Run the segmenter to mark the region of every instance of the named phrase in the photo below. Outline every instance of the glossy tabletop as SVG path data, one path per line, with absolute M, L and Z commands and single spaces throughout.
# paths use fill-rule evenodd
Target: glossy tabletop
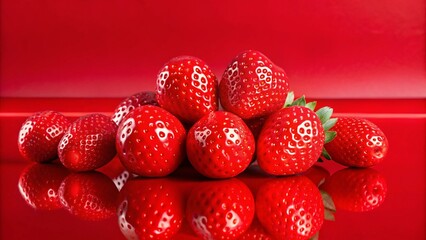
M 102 112 L 110 114 L 122 99 L 1 99 L 0 122 L 1 143 L 0 154 L 0 239 L 124 239 L 132 237 L 132 230 L 121 217 L 123 210 L 123 202 L 118 200 L 127 192 L 119 191 L 123 186 L 123 179 L 129 177 L 116 161 L 94 173 L 69 173 L 58 164 L 34 164 L 24 161 L 20 156 L 17 149 L 17 138 L 20 126 L 27 116 L 33 112 L 49 109 L 60 111 L 72 119 L 89 112 Z M 354 176 L 362 175 L 364 179 L 374 176 L 379 177 L 387 189 L 383 201 L 374 208 L 367 211 L 350 209 L 336 204 L 335 221 L 325 221 L 319 233 L 319 239 L 426 239 L 426 211 L 425 207 L 426 199 L 426 100 L 319 100 L 320 105 L 331 105 L 336 109 L 335 116 L 353 115 L 368 118 L 382 129 L 388 138 L 390 148 L 385 161 L 369 170 L 348 170 L 334 162 L 318 163 L 304 175 L 317 185 L 330 180 L 336 173 L 340 175 L 352 171 Z M 195 191 L 207 184 L 218 186 L 225 184 L 231 186 L 235 181 L 241 186 L 249 188 L 254 199 L 262 197 L 258 193 L 268 181 L 286 182 L 289 178 L 277 178 L 264 174 L 255 164 L 237 178 L 218 181 L 205 179 L 196 173 L 188 164 L 184 165 L 167 178 L 153 179 L 139 178 L 131 180 L 137 188 L 149 187 L 153 191 L 147 198 L 163 194 L 155 191 L 157 185 L 161 185 L 161 190 L 170 189 L 175 195 L 182 214 L 192 207 L 187 201 Z M 93 198 L 98 198 L 84 211 L 78 211 L 58 199 L 57 193 L 60 188 L 69 188 L 73 191 L 84 191 Z M 178 232 L 172 239 L 197 239 L 187 220 L 184 216 Z M 255 219 L 246 233 L 257 233 L 250 239 L 258 239 L 261 234 L 269 235 L 262 224 L 259 214 L 255 213 Z M 22 189 L 24 185 L 31 186 L 32 192 L 27 192 Z M 68 199 L 69 203 L 77 200 Z M 147 207 L 146 214 L 151 214 Z M 84 181 L 86 185 L 78 185 Z M 352 107 L 349 112 L 347 105 Z

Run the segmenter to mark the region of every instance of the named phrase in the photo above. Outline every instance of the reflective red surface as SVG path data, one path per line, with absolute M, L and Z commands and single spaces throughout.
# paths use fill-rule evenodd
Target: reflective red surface
M 275 189 L 285 188 L 293 178 L 277 178 L 266 175 L 254 165 L 235 179 L 218 181 L 205 179 L 188 166 L 183 167 L 169 177 L 152 179 L 134 177 L 125 172 L 116 159 L 108 166 L 91 173 L 70 173 L 57 163 L 40 165 L 27 162 L 17 153 L 17 139 L 20 126 L 30 112 L 53 108 L 72 118 L 85 112 L 98 111 L 111 113 L 121 99 L 91 99 L 81 108 L 82 100 L 62 99 L 2 99 L 0 117 L 1 146 L 0 173 L 0 239 L 124 239 L 134 236 L 165 236 L 174 239 L 198 239 L 197 236 L 213 236 L 214 229 L 208 227 L 210 218 L 203 218 L 202 212 L 213 212 L 219 224 L 213 226 L 220 229 L 234 230 L 233 234 L 244 236 L 248 239 L 258 239 L 262 236 L 292 239 L 291 227 L 286 227 L 273 216 L 281 213 L 278 208 L 264 215 L 270 209 L 264 202 L 271 186 Z M 426 211 L 425 207 L 426 197 L 426 100 L 420 100 L 376 100 L 321 100 L 320 104 L 332 105 L 338 110 L 335 115 L 360 115 L 368 118 L 382 129 L 388 138 L 390 149 L 383 163 L 369 170 L 347 169 L 333 162 L 317 163 L 316 167 L 309 169 L 302 177 L 314 186 L 320 184 L 335 200 L 337 210 L 334 214 L 335 221 L 324 220 L 319 232 L 319 239 L 425 239 Z M 222 195 L 229 196 L 233 205 L 225 201 Z M 300 211 L 302 205 L 295 204 L 294 212 Z M 223 214 L 219 212 L 220 208 L 228 209 Z M 343 187 L 341 181 L 348 181 Z

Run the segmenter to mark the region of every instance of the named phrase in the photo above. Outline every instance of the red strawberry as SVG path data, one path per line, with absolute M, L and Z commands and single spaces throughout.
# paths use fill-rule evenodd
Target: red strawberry
M 373 169 L 358 169 L 346 168 L 335 173 L 329 178 L 325 182 L 321 187 L 326 192 L 330 195 L 335 205 L 337 210 L 344 210 L 358 212 L 370 211 L 377 208 L 384 202 L 387 191 L 387 185 L 385 177 L 379 172 Z
M 242 119 L 232 113 L 221 111 L 217 111 L 205 116 L 192 126 L 187 137 L 186 147 L 189 160 L 196 170 L 205 176 L 212 178 L 226 178 L 235 176 L 244 171 L 249 166 L 254 152 L 255 146 L 253 135 Z
M 203 239 L 234 239 L 241 235 L 249 228 L 254 216 L 254 202 L 253 195 L 245 184 L 239 180 L 233 179 L 205 182 L 199 186 L 194 188 L 189 197 L 187 202 L 186 215 L 187 220 L 196 234 Z
M 238 239 L 239 240 L 273 240 L 272 236 L 267 232 L 266 231 L 262 225 L 261 225 L 256 216 L 255 216 L 252 223 L 247 231 L 242 234 Z
M 63 181 L 59 190 L 59 194 L 62 205 L 72 214 L 82 219 L 95 221 L 107 219 L 113 216 L 115 212 L 115 206 L 118 195 L 118 191 L 111 179 L 104 175 L 98 172 L 86 172 L 84 173 L 75 173 L 71 174 Z
M 366 119 L 350 118 L 340 118 L 332 129 L 337 132 L 336 138 L 325 146 L 331 157 L 335 161 L 346 166 L 363 167 L 370 167 L 382 162 L 386 155 L 388 150 L 388 142 L 384 133 L 374 124 Z
M 259 118 L 255 118 L 243 121 L 247 124 L 247 125 L 251 131 L 253 135 L 255 140 L 257 140 L 261 130 L 267 118 L 265 117 L 261 117 Z
M 140 92 L 133 95 L 125 99 L 118 105 L 113 114 L 112 119 L 117 125 L 119 125 L 122 119 L 130 112 L 136 108 L 140 106 L 147 105 L 151 105 L 158 106 L 158 104 L 156 100 L 156 97 L 155 92 L 149 91 L 143 91 L 145 92 Z
M 326 158 L 330 158 L 324 148 L 324 143 L 330 142 L 337 133 L 328 131 L 335 123 L 337 119 L 331 117 L 333 110 L 328 107 L 324 107 L 315 112 L 314 111 L 317 102 L 312 102 L 306 103 L 304 96 L 294 101 L 293 102 L 294 94 L 290 92 L 286 101 L 285 107 L 268 117 L 262 128 L 257 141 L 257 160 L 261 169 L 270 174 L 277 175 L 289 175 L 304 172 L 314 165 L 322 153 Z
M 36 209 L 51 210 L 62 208 L 62 206 L 59 200 L 58 190 L 62 182 L 68 174 L 68 170 L 61 165 L 57 164 L 40 164 L 36 163 L 31 165 L 30 165 L 23 170 L 19 178 L 18 186 L 22 196 L 30 206 Z
M 323 152 L 327 157 L 326 151 L 322 152 L 324 143 L 332 140 L 336 133 L 327 131 L 331 126 L 335 123 L 336 119 L 329 119 L 332 113 L 332 109 L 327 107 L 322 108 L 315 112 L 313 111 L 317 102 L 306 103 L 304 96 L 293 102 L 293 94 L 290 93 L 286 103 L 286 107 L 281 109 L 270 116 L 268 118 L 264 124 L 257 142 L 257 157 L 259 166 L 267 173 L 275 175 L 287 175 L 300 173 L 305 171 L 311 167 L 318 159 Z
M 320 230 L 323 223 L 324 215 L 324 207 L 320 192 L 316 186 L 309 179 L 304 176 L 293 176 L 291 177 L 279 178 L 273 179 L 261 186 L 256 195 L 256 213 L 260 222 L 271 235 L 276 239 L 307 239 L 311 237 Z
M 64 166 L 73 171 L 84 171 L 93 170 L 106 164 L 113 159 L 116 153 L 115 146 L 115 138 L 117 126 L 108 116 L 100 114 L 89 114 L 78 119 L 72 123 L 62 138 L 58 146 L 58 151 L 60 160 Z
M 234 58 L 225 71 L 219 86 L 220 101 L 225 110 L 232 112 L 244 119 L 250 119 L 268 115 L 280 109 L 284 104 L 289 89 L 287 76 L 284 70 L 274 64 L 264 55 L 257 51 L 250 50 L 241 53 Z
M 293 106 L 288 108 L 284 108 L 269 117 L 265 123 L 258 140 L 257 145 L 257 157 L 259 166 L 265 171 L 270 174 L 277 175 L 283 175 L 296 174 L 305 171 L 311 167 L 317 160 L 320 157 L 324 142 L 324 132 L 319 118 L 314 112 L 307 108 L 299 106 Z
M 184 122 L 193 123 L 209 112 L 216 111 L 218 107 L 217 86 L 217 78 L 203 60 L 190 56 L 181 56 L 172 59 L 163 66 L 157 77 L 157 100 L 160 106 L 176 116 Z
M 28 118 L 23 124 L 19 132 L 18 147 L 21 154 L 25 159 L 36 162 L 45 162 L 53 160 L 58 157 L 57 148 L 58 144 L 64 133 L 70 124 L 70 123 L 66 117 L 60 113 L 52 111 L 45 111 L 36 113 Z
M 257 142 L 258 137 L 265 121 L 266 121 L 266 117 L 261 117 L 259 118 L 255 118 L 247 120 L 244 121 L 248 127 L 251 131 L 253 135 L 255 142 Z M 257 153 L 255 148 L 255 151 L 253 155 L 252 162 L 255 162 L 257 157 Z
M 183 126 L 176 117 L 160 107 L 146 105 L 137 108 L 128 114 L 123 120 L 118 129 L 116 139 L 116 147 L 122 163 L 126 169 L 133 173 L 143 176 L 153 176 L 151 177 L 165 176 L 175 171 L 185 156 L 185 138 L 186 133 Z
M 119 226 L 124 236 L 128 239 L 171 239 L 179 230 L 182 224 L 184 215 L 183 210 L 183 200 L 180 194 L 177 190 L 174 182 L 166 179 L 133 179 L 126 182 L 120 193 L 118 202 L 119 204 L 117 212 L 118 216 Z

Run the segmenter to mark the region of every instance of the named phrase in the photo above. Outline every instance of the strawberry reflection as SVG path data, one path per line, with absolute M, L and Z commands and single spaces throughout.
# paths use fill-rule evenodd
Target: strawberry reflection
M 60 209 L 62 206 L 59 200 L 58 191 L 62 181 L 69 173 L 69 171 L 59 164 L 44 164 L 36 163 L 28 166 L 22 171 L 19 178 L 18 187 L 21 194 L 25 201 L 32 207 L 36 209 L 51 210 Z
M 237 178 L 222 180 L 204 180 L 193 168 L 183 167 L 167 178 L 144 179 L 122 174 L 126 172 L 121 166 L 114 163 L 99 170 L 108 175 L 97 172 L 71 173 L 59 164 L 37 164 L 29 165 L 21 174 L 18 185 L 24 199 L 34 208 L 51 210 L 63 207 L 72 214 L 86 220 L 100 220 L 109 218 L 117 214 L 119 227 L 126 239 L 309 239 L 320 230 L 325 217 L 324 202 L 317 185 L 333 198 L 337 210 L 360 211 L 370 211 L 381 205 L 385 199 L 387 188 L 385 178 L 374 169 L 344 169 L 331 175 L 325 168 L 314 166 L 301 176 L 281 177 L 272 177 L 254 167 L 250 168 Z M 121 181 L 115 186 L 113 180 Z M 119 194 L 118 187 L 123 187 Z
M 95 221 L 107 219 L 111 217 L 115 214 L 115 205 L 118 194 L 118 191 L 111 179 L 103 174 L 98 172 L 86 172 L 84 173 L 73 173 L 64 179 L 59 190 L 59 194 L 61 202 L 65 208 L 72 214 L 82 219 Z
M 326 169 L 321 166 L 315 165 L 314 165 L 306 171 L 303 175 L 307 177 L 317 186 L 321 186 L 330 175 L 330 172 Z
M 110 178 L 114 183 L 118 190 L 121 190 L 127 180 L 136 176 L 132 174 L 127 171 L 121 163 L 121 162 L 118 156 L 115 156 L 110 162 L 102 167 L 96 170 L 104 174 Z
M 267 231 L 276 239 L 307 239 L 315 235 L 320 229 L 323 223 L 324 215 L 324 206 L 320 192 L 316 186 L 306 176 L 294 176 L 290 177 L 286 177 L 273 179 L 260 186 L 256 195 L 256 214 L 260 222 Z
M 183 198 L 176 186 L 175 182 L 169 179 L 151 179 L 135 178 L 126 182 L 119 195 L 117 214 L 118 218 L 119 226 L 124 236 L 128 239 L 170 239 L 178 232 L 181 226 L 183 218 Z
M 357 212 L 364 212 L 373 210 L 380 206 L 384 202 L 387 191 L 387 185 L 386 180 L 381 173 L 373 169 L 366 169 L 346 168 L 335 173 L 329 178 L 325 182 L 322 186 L 322 189 L 330 195 L 335 204 L 337 211 L 342 210 Z
M 186 212 L 187 223 L 189 224 L 196 235 L 203 239 L 235 239 L 246 231 L 249 227 L 253 219 L 254 213 L 254 198 L 248 187 L 241 181 L 237 179 L 227 179 L 229 180 L 212 181 L 204 182 L 193 188 L 191 193 L 188 198 Z

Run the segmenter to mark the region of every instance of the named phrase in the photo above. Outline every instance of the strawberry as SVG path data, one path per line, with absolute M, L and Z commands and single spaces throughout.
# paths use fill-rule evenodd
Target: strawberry
M 388 150 L 388 142 L 384 133 L 373 123 L 365 119 L 345 117 L 339 119 L 333 129 L 337 134 L 336 138 L 325 146 L 332 159 L 333 160 L 345 166 L 362 167 L 370 167 L 382 162 L 386 155 Z
M 59 194 L 61 202 L 65 209 L 69 211 L 73 215 L 85 220 L 97 221 L 107 219 L 113 216 L 115 212 L 116 202 L 118 195 L 118 191 L 111 179 L 104 175 L 98 172 L 85 172 L 83 173 L 73 173 L 66 177 L 62 183 L 59 190 Z
M 184 217 L 183 208 L 184 202 L 173 181 L 159 178 L 161 179 L 133 179 L 126 182 L 119 195 L 117 212 L 118 216 L 119 226 L 124 236 L 128 239 L 172 239 L 175 234 L 179 231 Z
M 252 223 L 247 231 L 246 231 L 237 239 L 240 240 L 273 240 L 272 236 L 268 233 L 260 223 L 257 218 L 256 216 L 255 216 Z
M 244 171 L 250 164 L 254 152 L 255 146 L 254 139 L 252 134 L 242 119 L 232 113 L 221 111 L 217 111 L 205 116 L 196 123 L 193 126 L 188 133 L 186 147 L 189 160 L 194 168 L 204 176 L 212 178 L 224 178 L 233 177 Z
M 51 210 L 62 208 L 59 198 L 58 190 L 62 182 L 68 174 L 68 170 L 59 164 L 44 164 L 34 163 L 25 168 L 20 175 L 18 184 L 19 190 L 22 196 L 29 205 L 36 209 Z
M 143 91 L 145 92 L 140 92 L 133 95 L 125 99 L 118 105 L 113 114 L 112 119 L 117 125 L 119 125 L 122 119 L 130 112 L 136 108 L 140 106 L 147 105 L 151 105 L 158 106 L 158 104 L 156 100 L 156 97 L 155 92 L 149 91 Z
M 324 207 L 320 192 L 316 186 L 305 176 L 289 176 L 291 177 L 278 178 L 270 180 L 259 188 L 256 195 L 256 213 L 260 222 L 267 231 L 276 239 L 307 239 L 311 237 L 320 230 L 323 223 L 324 215 Z
M 324 191 L 328 193 L 332 198 L 337 210 L 343 210 L 357 212 L 361 212 L 370 211 L 377 208 L 384 202 L 387 192 L 387 185 L 385 177 L 379 172 L 373 169 L 368 168 L 366 169 L 360 169 L 346 168 L 336 172 L 330 177 L 329 177 L 321 187 Z
M 250 129 L 253 135 L 255 142 L 257 142 L 258 137 L 265 121 L 266 121 L 266 117 L 260 117 L 258 118 L 254 118 L 247 120 L 244 121 L 249 129 Z M 255 151 L 253 155 L 252 162 L 255 162 L 256 160 L 257 154 L 256 149 L 255 147 Z
M 246 120 L 244 120 L 244 121 L 251 131 L 253 135 L 255 140 L 257 140 L 264 123 L 265 122 L 267 118 L 265 117 L 260 117 L 258 118 L 254 118 Z
M 172 59 L 164 65 L 158 74 L 156 90 L 157 92 L 157 100 L 160 106 L 179 118 L 182 122 L 193 123 L 209 112 L 216 111 L 218 107 L 217 86 L 217 78 L 203 60 L 190 56 L 180 56 Z
M 324 143 L 331 141 L 336 134 L 327 130 L 336 122 L 336 119 L 329 119 L 332 113 L 332 109 L 327 107 L 322 108 L 315 112 L 313 111 L 316 104 L 315 102 L 306 103 L 304 96 L 293 102 L 293 96 L 292 92 L 287 100 L 286 106 L 268 117 L 264 124 L 257 141 L 257 155 L 258 163 L 261 169 L 270 174 L 277 175 L 289 175 L 303 172 L 310 168 L 318 159 L 323 152 L 326 157 L 329 157 L 323 148 Z
M 90 114 L 81 117 L 71 124 L 62 138 L 58 146 L 58 152 L 60 160 L 64 166 L 73 171 L 87 171 L 96 169 L 106 164 L 113 159 L 116 153 L 115 146 L 115 138 L 117 127 L 110 117 L 102 114 Z
M 289 89 L 287 76 L 283 69 L 277 66 L 273 63 L 264 55 L 257 51 L 249 50 L 241 53 L 233 59 L 225 71 L 219 85 L 219 94 L 221 103 L 224 109 L 234 113 L 244 119 L 250 119 L 268 115 L 280 109 L 284 104 Z
M 154 177 L 165 176 L 175 171 L 185 156 L 185 144 L 186 132 L 183 126 L 177 118 L 170 113 L 159 107 L 147 105 L 137 108 L 128 114 L 123 120 L 118 129 L 116 139 L 116 148 L 121 161 L 124 167 L 131 172 L 143 176 Z
M 36 162 L 47 162 L 56 159 L 58 155 L 57 148 L 59 142 L 70 123 L 66 117 L 60 113 L 53 111 L 45 111 L 43 112 L 38 112 L 31 116 L 23 123 L 19 133 L 18 143 L 18 147 L 21 154 L 25 159 Z
M 225 180 L 204 182 L 193 189 L 187 201 L 186 212 L 186 218 L 196 235 L 203 239 L 235 239 L 245 232 L 249 228 L 254 216 L 254 199 L 252 194 L 246 185 L 238 179 L 233 178 Z

